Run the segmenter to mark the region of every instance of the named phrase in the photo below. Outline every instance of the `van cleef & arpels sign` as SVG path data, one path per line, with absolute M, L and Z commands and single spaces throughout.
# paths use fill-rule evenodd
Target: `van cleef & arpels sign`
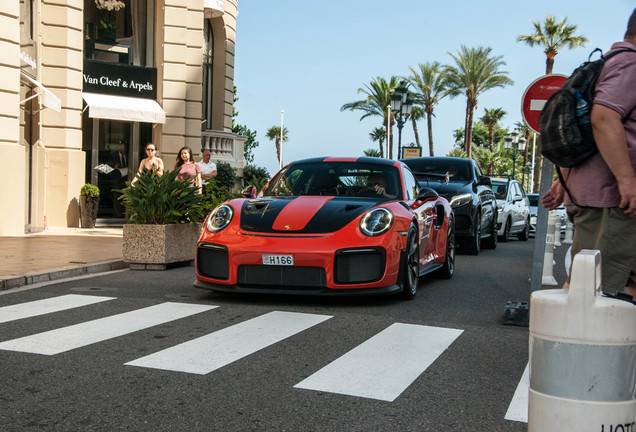
M 83 91 L 86 92 L 107 94 L 143 98 L 156 99 L 156 69 L 88 60 L 84 60 L 83 83 Z

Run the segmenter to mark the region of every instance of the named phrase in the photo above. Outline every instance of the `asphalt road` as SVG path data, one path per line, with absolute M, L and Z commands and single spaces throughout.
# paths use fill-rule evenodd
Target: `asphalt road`
M 0 430 L 9 431 L 388 431 L 526 431 L 528 426 L 523 419 L 510 420 L 509 410 L 520 403 L 514 396 L 528 362 L 528 328 L 501 325 L 506 301 L 529 301 L 532 252 L 535 240 L 524 242 L 513 240 L 477 256 L 457 255 L 456 275 L 450 280 L 423 278 L 413 302 L 386 297 L 344 298 L 232 295 L 211 293 L 193 288 L 194 267 L 177 268 L 161 272 L 124 271 L 4 293 L 0 297 Z M 60 296 L 66 296 L 59 303 L 68 307 L 75 301 L 94 303 L 45 314 L 41 311 L 55 306 Z M 223 352 L 212 366 L 209 362 L 211 346 Z M 198 349 L 185 342 L 200 341 Z

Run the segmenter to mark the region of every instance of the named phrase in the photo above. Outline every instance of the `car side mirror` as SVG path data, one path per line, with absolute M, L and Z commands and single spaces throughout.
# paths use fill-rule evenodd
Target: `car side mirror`
M 424 201 L 433 198 L 433 199 L 437 199 L 439 197 L 438 193 L 434 190 L 430 188 L 426 187 L 422 187 L 419 191 L 416 199 L 419 201 Z
M 491 179 L 487 176 L 480 176 L 480 177 L 477 184 L 480 185 L 491 186 Z
M 255 198 L 256 196 L 257 191 L 255 186 L 246 186 L 241 192 L 241 196 L 245 198 Z
M 515 194 L 513 198 L 513 202 L 517 202 L 522 200 L 523 198 L 521 194 Z

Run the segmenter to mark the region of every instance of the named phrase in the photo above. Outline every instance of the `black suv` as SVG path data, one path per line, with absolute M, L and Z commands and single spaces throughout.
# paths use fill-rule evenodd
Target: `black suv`
M 471 159 L 447 157 L 421 157 L 401 160 L 412 170 L 421 187 L 429 187 L 448 200 L 454 212 L 456 231 L 456 240 L 467 253 L 475 255 L 479 253 L 482 243 L 485 248 L 495 249 L 497 245 L 497 219 L 496 200 L 493 192 L 490 187 L 491 183 L 490 178 L 483 175 L 475 161 Z

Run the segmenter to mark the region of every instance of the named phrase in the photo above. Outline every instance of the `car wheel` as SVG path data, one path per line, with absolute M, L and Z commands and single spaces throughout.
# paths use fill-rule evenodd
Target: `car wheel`
M 471 237 L 470 238 L 466 248 L 467 253 L 471 255 L 478 255 L 480 251 L 481 245 L 481 216 L 478 212 L 475 217 L 474 225 L 474 229 Z
M 484 239 L 484 243 L 483 246 L 488 249 L 496 249 L 498 241 L 498 237 L 497 230 L 496 221 L 493 220 L 491 226 L 491 230 L 490 235 L 488 238 Z
M 511 224 L 511 222 L 509 218 L 506 221 L 503 234 L 499 240 L 503 242 L 507 242 L 510 236 Z
M 446 243 L 446 248 L 445 261 L 442 267 L 438 272 L 438 273 L 442 278 L 449 279 L 453 276 L 455 267 L 455 230 L 454 221 L 452 218 L 449 220 Z
M 406 248 L 406 257 L 404 265 L 402 281 L 401 280 L 402 290 L 402 299 L 411 300 L 416 296 L 419 279 L 419 244 L 416 226 L 411 225 L 408 234 Z
M 527 241 L 529 238 L 529 221 L 527 220 L 524 228 L 522 232 L 518 234 L 518 239 L 522 241 Z

